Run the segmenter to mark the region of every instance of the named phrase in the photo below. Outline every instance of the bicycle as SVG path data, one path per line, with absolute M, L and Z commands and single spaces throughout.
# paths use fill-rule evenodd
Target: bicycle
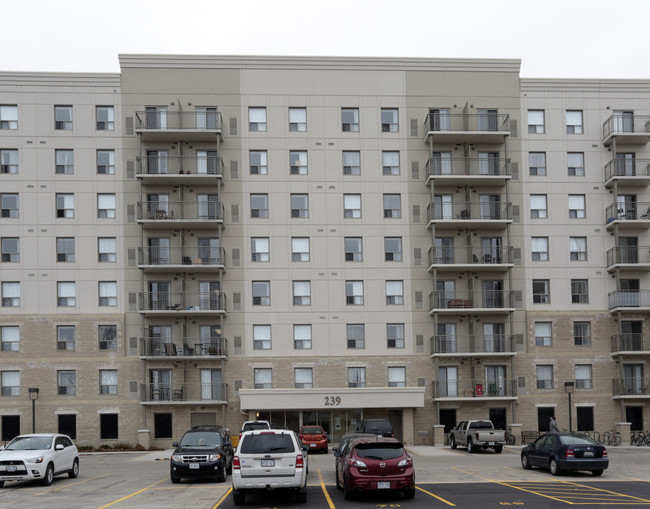
M 511 429 L 505 432 L 505 437 L 507 446 L 508 445 L 515 445 L 516 443 L 516 439 L 515 435 L 512 434 Z

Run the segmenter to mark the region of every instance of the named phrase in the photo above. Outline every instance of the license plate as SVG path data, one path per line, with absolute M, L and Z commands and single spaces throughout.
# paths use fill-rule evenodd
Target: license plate
M 199 464 L 197 463 L 190 463 L 189 465 L 189 469 L 199 469 Z
M 17 467 L 14 465 L 9 465 L 6 467 L 6 471 L 9 472 L 15 472 L 17 471 Z
M 261 460 L 261 466 L 264 467 L 274 467 L 275 465 L 275 460 L 273 459 L 265 459 Z
M 489 447 L 490 446 L 494 446 L 496 444 L 493 442 L 488 442 Z
M 315 443 L 311 443 L 310 446 L 311 447 L 316 447 L 316 444 Z
M 390 489 L 390 482 L 377 482 L 377 488 L 380 489 Z
M 584 457 L 594 457 L 594 452 L 592 451 L 585 451 L 584 453 Z

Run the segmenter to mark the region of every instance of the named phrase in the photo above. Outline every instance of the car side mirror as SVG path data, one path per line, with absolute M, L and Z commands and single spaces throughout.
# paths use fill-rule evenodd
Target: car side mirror
M 178 447 L 178 442 L 176 441 L 175 440 L 172 444 L 173 447 Z
M 60 451 L 64 450 L 64 446 L 61 444 L 56 444 L 55 449 L 56 451 Z

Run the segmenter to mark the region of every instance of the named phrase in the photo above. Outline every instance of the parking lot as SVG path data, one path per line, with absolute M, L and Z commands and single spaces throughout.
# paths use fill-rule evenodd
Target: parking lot
M 419 446 L 408 448 L 415 461 L 417 490 L 414 500 L 404 500 L 401 494 L 383 493 L 361 496 L 352 501 L 344 501 L 342 492 L 335 487 L 333 454 L 309 456 L 309 482 L 307 507 L 324 509 L 370 507 L 393 507 L 408 508 L 525 506 L 531 508 L 564 507 L 569 505 L 650 506 L 650 448 L 609 448 L 610 468 L 597 480 L 588 473 L 576 473 L 553 477 L 547 470 L 522 470 L 519 460 L 520 447 L 507 447 L 500 456 L 490 451 L 471 455 L 462 449 L 455 450 Z M 187 482 L 172 484 L 169 478 L 169 450 L 150 453 L 127 453 L 82 455 L 80 475 L 76 480 L 61 475 L 50 487 L 29 483 L 7 483 L 0 491 L 0 507 L 31 508 L 40 506 L 50 508 L 121 508 L 234 508 L 230 488 L 230 476 L 226 483 L 204 482 Z M 263 494 L 247 497 L 245 506 L 259 509 L 266 508 L 304 507 L 279 494 Z

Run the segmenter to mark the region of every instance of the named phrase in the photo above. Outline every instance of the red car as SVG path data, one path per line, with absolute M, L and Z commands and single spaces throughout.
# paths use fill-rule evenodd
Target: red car
M 344 499 L 349 500 L 357 493 L 365 491 L 388 490 L 401 491 L 407 499 L 413 498 L 415 493 L 415 481 L 413 461 L 404 448 L 403 444 L 395 438 L 375 437 L 371 438 L 353 438 L 344 447 L 342 451 L 336 451 L 337 459 L 337 467 L 336 476 L 337 488 L 344 490 Z
M 328 437 L 327 435 L 321 426 L 309 425 L 307 426 L 301 426 L 299 434 L 299 438 L 305 446 L 307 446 L 309 450 L 319 451 L 324 453 L 328 453 Z

